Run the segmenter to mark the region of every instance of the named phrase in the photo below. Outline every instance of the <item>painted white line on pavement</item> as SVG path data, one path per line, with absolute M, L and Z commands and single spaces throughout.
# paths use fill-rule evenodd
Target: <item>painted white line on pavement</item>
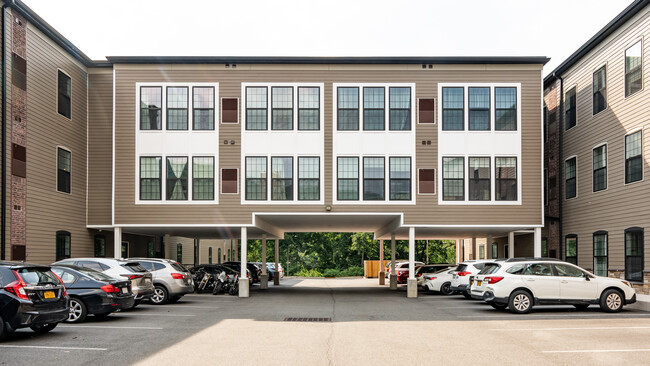
M 40 349 L 44 349 L 67 350 L 79 350 L 102 351 L 106 351 L 109 349 L 105 348 L 93 348 L 71 347 L 49 346 L 38 346 L 16 345 L 0 345 L 0 348 L 21 348 Z
M 118 313 L 120 314 L 116 314 L 116 316 L 160 316 L 181 317 L 193 317 L 196 315 L 188 314 L 153 314 L 149 313 L 145 314 L 137 313 Z
M 220 307 L 214 306 L 203 306 L 187 305 L 179 304 L 177 305 L 164 305 L 164 308 L 173 307 L 187 308 L 206 309 L 217 309 Z M 155 306 L 145 308 L 150 309 L 156 308 L 160 309 L 161 308 L 157 306 Z
M 650 349 L 624 349 L 604 350 L 598 349 L 596 350 L 564 350 L 546 351 L 542 351 L 542 353 L 601 353 L 622 352 L 650 352 Z
M 110 326 L 105 326 L 85 325 L 81 325 L 75 326 L 70 325 L 66 326 L 58 326 L 58 328 L 88 328 L 109 329 L 123 329 L 144 330 L 163 330 L 163 328 L 159 327 L 132 327 Z
M 511 329 L 505 328 L 501 328 L 489 329 L 495 331 L 553 331 L 576 330 L 604 330 L 627 329 L 650 329 L 650 326 L 644 327 L 646 326 L 632 326 L 630 327 L 587 327 L 565 328 L 509 328 Z
M 625 318 L 646 317 L 650 316 L 650 314 L 623 314 L 607 316 L 603 314 L 531 314 L 520 315 L 514 314 L 509 315 L 467 315 L 469 316 L 459 315 L 455 317 L 462 318 L 502 318 L 523 319 L 533 317 L 572 317 L 578 319 L 586 317 L 601 317 L 605 319 Z

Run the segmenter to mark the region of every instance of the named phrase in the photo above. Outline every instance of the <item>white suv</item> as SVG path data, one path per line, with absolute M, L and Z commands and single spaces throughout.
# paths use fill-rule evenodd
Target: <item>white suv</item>
M 471 298 L 469 290 L 470 282 L 470 276 L 473 276 L 480 272 L 489 260 L 472 260 L 459 263 L 452 276 L 451 285 L 451 291 L 460 293 L 461 294 L 468 299 Z
M 591 304 L 599 304 L 602 310 L 608 312 L 619 312 L 624 305 L 636 303 L 636 294 L 630 283 L 623 280 L 606 277 L 596 276 L 577 266 L 563 261 L 544 258 L 533 259 L 521 258 L 514 258 L 503 262 L 487 263 L 482 272 L 476 276 L 471 292 L 473 298 L 482 299 L 496 309 L 503 309 L 507 308 L 514 313 L 528 313 L 534 305 L 559 305 L 570 304 L 579 309 L 585 309 Z
M 451 282 L 453 275 L 456 271 L 456 267 L 444 269 L 432 274 L 424 274 L 424 287 L 431 291 L 435 292 L 439 292 L 444 295 L 450 295 L 454 293 L 451 289 Z

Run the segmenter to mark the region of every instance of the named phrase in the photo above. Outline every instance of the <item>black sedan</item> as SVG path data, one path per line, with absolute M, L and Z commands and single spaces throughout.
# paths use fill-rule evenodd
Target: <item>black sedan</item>
M 118 280 L 92 269 L 79 267 L 71 265 L 57 265 L 52 267 L 52 271 L 61 278 L 65 285 L 70 299 L 70 310 L 68 319 L 65 321 L 73 323 L 81 322 L 85 319 L 87 315 L 104 316 L 116 311 L 131 308 L 134 304 L 134 295 L 131 290 L 131 284 L 129 280 Z

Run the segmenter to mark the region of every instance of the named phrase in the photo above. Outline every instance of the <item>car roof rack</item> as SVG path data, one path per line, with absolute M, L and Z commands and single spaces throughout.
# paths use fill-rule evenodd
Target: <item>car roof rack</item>
M 531 261 L 547 261 L 562 262 L 562 260 L 561 259 L 545 257 L 517 257 L 515 258 L 509 258 L 505 261 L 508 262 L 512 262 Z

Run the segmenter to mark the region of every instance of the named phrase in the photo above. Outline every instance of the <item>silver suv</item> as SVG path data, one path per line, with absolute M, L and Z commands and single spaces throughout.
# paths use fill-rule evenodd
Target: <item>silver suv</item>
M 154 287 L 152 279 L 152 274 L 137 262 L 122 259 L 106 258 L 71 258 L 55 262 L 53 265 L 63 264 L 68 265 L 74 265 L 80 267 L 93 269 L 117 279 L 123 280 L 127 278 L 131 281 L 132 291 L 135 296 L 135 302 L 133 307 L 137 306 L 142 300 L 148 300 L 154 293 Z
M 153 281 L 155 289 L 153 294 L 150 299 L 151 303 L 156 305 L 177 302 L 183 295 L 194 292 L 194 285 L 191 274 L 180 264 L 176 261 L 168 259 L 148 258 L 130 258 L 127 260 L 138 262 L 153 275 Z

